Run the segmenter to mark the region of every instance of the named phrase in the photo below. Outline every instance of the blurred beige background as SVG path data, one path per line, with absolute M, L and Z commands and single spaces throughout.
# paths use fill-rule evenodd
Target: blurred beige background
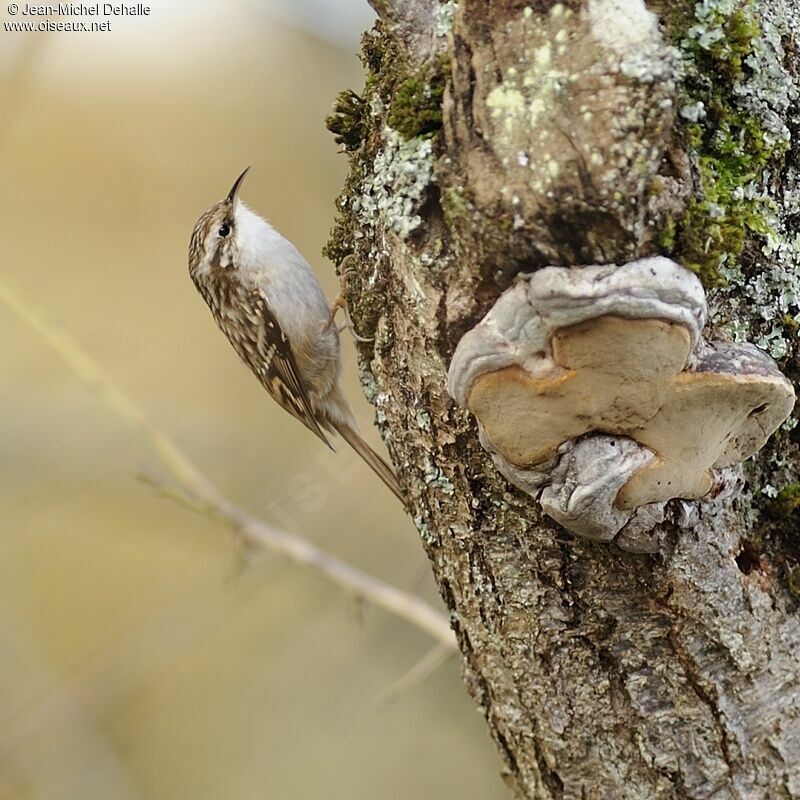
M 77 377 L 41 338 L 0 302 L 0 799 L 67 800 L 269 798 L 503 798 L 496 757 L 453 661 L 387 708 L 376 704 L 381 694 L 432 647 L 426 634 L 378 610 L 362 608 L 316 575 L 274 559 L 258 559 L 244 569 L 225 527 L 166 500 L 135 479 L 138 472 L 165 475 L 149 444 Z M 0 278 L 72 334 L 157 425 L 166 429 L 229 497 L 273 524 L 293 529 L 361 568 L 438 604 L 415 529 L 372 475 L 346 451 L 330 454 L 269 400 L 218 331 L 187 276 L 185 251 L 195 218 L 224 193 L 244 165 L 254 163 L 243 196 L 304 252 L 334 296 L 333 268 L 320 257 L 347 165 L 322 124 L 337 91 L 363 83 L 355 51 L 361 29 L 372 22 L 365 0 L 182 3 L 151 0 L 152 16 L 114 20 L 111 33 L 0 33 Z M 372 413 L 357 388 L 352 344 L 344 337 L 351 397 L 373 442 Z

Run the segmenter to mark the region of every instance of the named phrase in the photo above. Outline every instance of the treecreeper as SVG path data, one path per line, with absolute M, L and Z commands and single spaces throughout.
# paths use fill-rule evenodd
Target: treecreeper
M 403 503 L 403 495 L 392 467 L 362 438 L 340 384 L 342 367 L 338 331 L 334 321 L 334 312 L 328 303 L 314 271 L 295 246 L 240 200 L 239 191 L 249 167 L 238 177 L 227 196 L 210 207 L 196 222 L 189 246 L 189 274 L 233 348 L 275 401 L 333 449 L 327 434 L 338 432 Z

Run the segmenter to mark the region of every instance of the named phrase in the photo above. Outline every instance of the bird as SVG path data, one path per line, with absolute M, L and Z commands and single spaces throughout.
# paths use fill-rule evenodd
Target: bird
M 275 401 L 335 451 L 328 435 L 338 433 L 371 468 L 401 502 L 406 502 L 393 468 L 362 438 L 341 386 L 342 363 L 338 328 L 333 322 L 338 300 L 332 310 L 312 268 L 295 246 L 241 200 L 239 194 L 249 166 L 238 177 L 226 197 L 214 204 L 198 218 L 191 236 L 188 253 L 189 275 L 219 326 L 239 356 Z

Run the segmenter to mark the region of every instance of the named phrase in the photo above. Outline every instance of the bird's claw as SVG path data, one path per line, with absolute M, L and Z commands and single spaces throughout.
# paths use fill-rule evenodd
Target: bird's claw
M 354 262 L 356 257 L 352 254 L 348 254 L 341 263 L 340 286 L 340 292 L 333 302 L 330 315 L 325 328 L 326 332 L 333 325 L 337 314 L 339 310 L 343 311 L 345 318 L 345 323 L 336 329 L 340 334 L 345 328 L 349 330 L 351 334 L 356 341 L 364 343 L 374 341 L 374 337 L 367 338 L 361 336 L 356 332 L 348 311 L 346 301 L 344 296 L 346 289 L 347 282 L 352 275 L 356 273 L 356 269 L 352 266 L 348 266 L 348 262 Z
M 346 320 L 338 329 L 340 334 L 344 329 L 348 329 L 355 340 L 361 343 L 367 343 L 375 341 L 375 337 L 362 337 L 356 332 L 348 311 L 345 307 L 343 311 Z

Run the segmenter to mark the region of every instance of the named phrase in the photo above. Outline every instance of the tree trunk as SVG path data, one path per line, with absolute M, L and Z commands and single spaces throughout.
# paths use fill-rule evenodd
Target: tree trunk
M 739 497 L 720 504 L 695 504 L 696 525 L 662 524 L 657 555 L 635 555 L 577 539 L 542 514 L 536 501 L 505 482 L 478 441 L 475 421 L 445 391 L 448 363 L 461 336 L 479 321 L 517 274 L 549 265 L 621 264 L 646 255 L 667 254 L 697 272 L 709 292 L 712 324 L 718 335 L 746 339 L 769 351 L 794 382 L 800 372 L 797 337 L 800 291 L 800 40 L 800 14 L 794 0 L 676 0 L 564 0 L 459 0 L 373 0 L 381 20 L 364 39 L 363 58 L 369 74 L 363 95 L 341 94 L 328 125 L 350 154 L 351 174 L 338 202 L 339 218 L 326 251 L 336 263 L 352 252 L 357 266 L 346 287 L 356 332 L 374 341 L 359 344 L 362 381 L 401 479 L 461 649 L 465 684 L 481 709 L 501 757 L 504 777 L 516 796 L 530 798 L 800 798 L 800 539 L 797 535 L 800 453 L 789 424 L 745 467 L 746 485 Z

